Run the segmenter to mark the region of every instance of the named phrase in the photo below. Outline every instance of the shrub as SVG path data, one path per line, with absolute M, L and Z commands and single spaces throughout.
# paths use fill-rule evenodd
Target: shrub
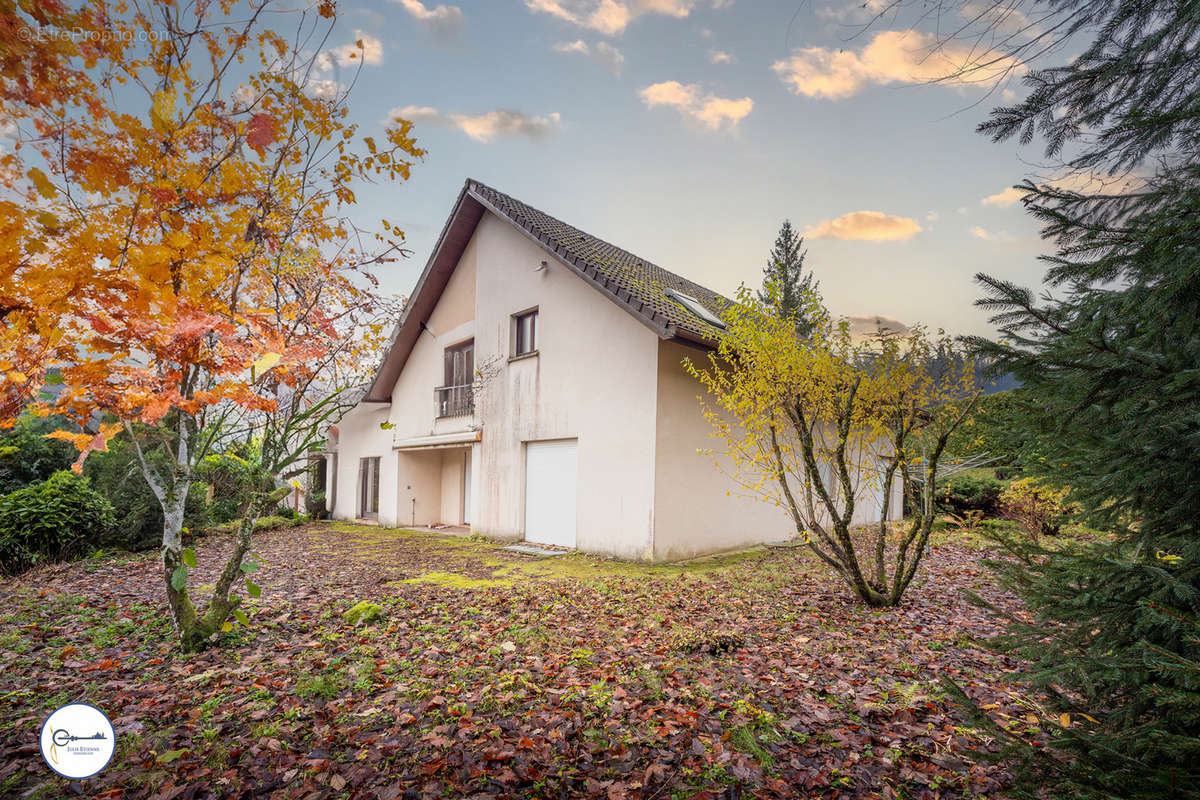
M 207 455 L 197 466 L 197 474 L 212 488 L 208 513 L 213 523 L 237 522 L 245 510 L 259 475 L 257 464 L 260 456 L 255 443 L 238 442 L 232 445 L 224 452 Z
M 982 527 L 983 519 L 983 512 L 978 510 L 968 510 L 960 514 L 956 514 L 952 513 L 948 515 L 948 521 L 958 532 L 969 535 L 973 535 Z
M 324 519 L 327 513 L 326 502 L 326 495 L 324 491 L 310 491 L 306 496 L 307 514 L 314 519 Z
M 306 523 L 310 521 L 306 515 L 298 515 L 291 518 L 280 516 L 273 516 L 261 517 L 255 522 L 254 531 L 259 532 L 270 531 L 290 527 L 295 527 Z M 211 526 L 207 529 L 209 533 L 215 533 L 226 534 L 236 532 L 241 520 L 233 520 L 220 524 Z
M 22 414 L 12 429 L 0 434 L 0 494 L 6 494 L 47 479 L 55 472 L 69 468 L 78 455 L 74 447 L 69 442 L 46 438 L 46 434 L 60 428 L 69 428 L 69 423 L 54 417 L 40 418 Z
M 126 433 L 109 441 L 108 450 L 92 452 L 84 464 L 84 472 L 94 489 L 103 494 L 113 505 L 116 523 L 99 542 L 101 546 L 135 551 L 155 548 L 161 545 L 164 521 L 161 506 L 144 478 L 133 447 Z M 205 503 L 207 485 L 197 482 L 190 487 L 186 504 L 184 525 L 192 530 L 203 530 L 209 525 Z M 160 457 L 160 453 L 150 450 L 146 458 L 154 459 Z
M 999 496 L 1000 515 L 1019 524 L 1037 543 L 1042 535 L 1057 535 L 1063 523 L 1074 509 L 1066 503 L 1067 489 L 1058 489 L 1036 479 L 1026 478 L 1012 482 Z
M 938 504 L 941 509 L 960 516 L 970 511 L 978 511 L 987 517 L 995 516 L 998 511 L 998 503 L 1005 484 L 993 478 L 964 475 L 952 476 L 937 488 Z
M 105 497 L 91 488 L 88 479 L 68 471 L 59 471 L 40 483 L 0 496 L 0 569 L 9 574 L 16 574 L 43 562 L 64 560 L 79 556 L 97 547 L 114 524 L 113 508 Z
M 305 517 L 294 515 L 292 517 L 276 516 L 263 517 L 257 520 L 255 524 L 255 531 L 268 531 L 298 526 L 307 521 Z

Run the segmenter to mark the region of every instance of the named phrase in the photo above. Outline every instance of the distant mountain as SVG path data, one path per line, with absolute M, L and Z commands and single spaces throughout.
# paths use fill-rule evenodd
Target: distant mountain
M 1020 388 L 1022 384 L 1012 373 L 1006 373 L 994 378 L 988 378 L 981 376 L 979 378 L 983 387 L 984 394 L 991 394 Z

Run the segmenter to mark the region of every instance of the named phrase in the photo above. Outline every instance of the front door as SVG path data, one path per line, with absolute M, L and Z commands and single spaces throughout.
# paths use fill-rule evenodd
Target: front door
M 360 458 L 359 483 L 359 517 L 365 519 L 378 519 L 379 471 L 380 457 Z

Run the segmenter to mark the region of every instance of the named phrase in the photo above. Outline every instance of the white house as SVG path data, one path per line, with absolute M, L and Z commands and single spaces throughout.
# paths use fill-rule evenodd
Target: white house
M 327 500 L 334 519 L 376 519 L 383 526 L 463 525 L 490 537 L 564 546 L 625 559 L 668 561 L 791 538 L 796 532 L 785 509 L 748 496 L 727 472 L 696 451 L 716 446 L 697 400 L 701 388 L 680 366 L 685 356 L 702 357 L 713 346 L 716 329 L 708 320 L 721 298 L 709 290 L 471 179 L 462 189 L 365 397 L 329 435 Z M 862 503 L 862 519 L 878 518 L 878 504 Z

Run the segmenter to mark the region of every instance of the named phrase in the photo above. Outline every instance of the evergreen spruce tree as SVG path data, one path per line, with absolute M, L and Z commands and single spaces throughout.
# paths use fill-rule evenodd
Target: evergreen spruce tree
M 1010 541 L 1014 559 L 994 564 L 1004 582 L 1021 596 L 1033 618 L 1014 618 L 997 645 L 1028 660 L 1027 678 L 1049 698 L 1043 737 L 997 731 L 1017 765 L 1018 793 L 1033 798 L 1200 798 L 1200 3 L 1195 0 L 1050 0 L 1035 4 L 1055 13 L 1059 32 L 1092 42 L 1066 66 L 1033 70 L 1024 78 L 1031 91 L 1019 105 L 997 109 L 980 129 L 998 140 L 1044 138 L 1047 153 L 1075 171 L 1107 176 L 1120 191 L 1079 192 L 1027 183 L 1024 204 L 1044 225 L 1043 236 L 1057 244 L 1045 275 L 1049 290 L 1040 294 L 995 277 L 978 275 L 987 295 L 978 304 L 994 311 L 1002 341 L 972 340 L 979 354 L 1020 378 L 1035 409 L 1029 420 L 1044 458 L 1026 466 L 1070 487 L 1088 523 L 1110 534 L 1105 542 L 1084 546 L 1042 548 Z
M 784 220 L 763 271 L 764 288 L 757 293 L 761 302 L 772 303 L 772 291 L 776 294 L 781 317 L 794 316 L 797 320 L 797 328 L 803 332 L 810 326 L 804 316 L 803 304 L 806 293 L 817 290 L 819 284 L 813 280 L 812 271 L 805 273 L 804 262 L 807 252 L 802 250 L 803 236 L 797 234 L 789 220 Z

